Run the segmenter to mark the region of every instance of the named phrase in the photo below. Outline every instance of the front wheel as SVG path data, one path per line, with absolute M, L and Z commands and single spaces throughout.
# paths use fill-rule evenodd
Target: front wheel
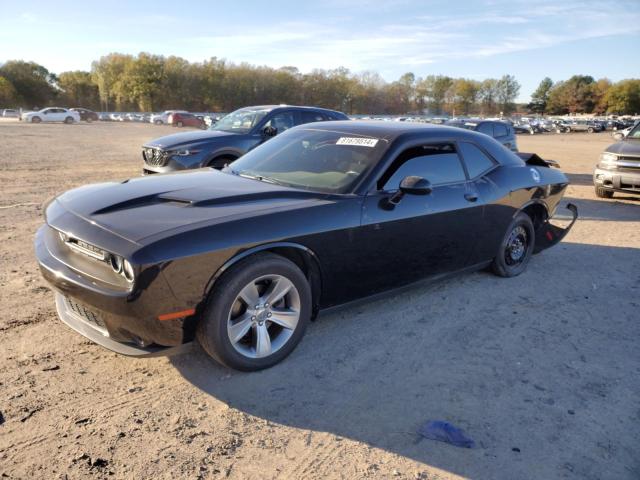
M 73 118 L 69 116 L 70 117 L 66 117 L 64 121 L 65 124 L 70 124 L 74 123 L 74 119 Z
M 33 117 L 31 120 L 32 123 L 41 123 L 41 118 L 36 116 L 37 117 Z
M 595 193 L 598 198 L 612 198 L 614 193 L 612 190 L 610 190 L 600 187 L 596 186 L 595 189 Z
M 255 371 L 273 366 L 291 353 L 303 336 L 311 316 L 311 291 L 309 283 L 301 270 L 292 262 L 276 254 L 264 253 L 243 259 L 225 273 L 216 283 L 197 327 L 197 337 L 204 350 L 217 361 L 231 368 L 247 371 Z
M 160 120 L 155 120 L 154 123 L 156 125 L 161 125 L 164 123 Z
M 535 242 L 535 232 L 531 219 L 527 214 L 520 212 L 511 223 L 501 244 L 498 253 L 494 259 L 491 266 L 494 273 L 499 276 L 506 277 L 511 277 L 519 275 L 525 270 L 534 250 Z
M 588 133 L 594 133 L 594 128 L 590 127 L 587 129 Z

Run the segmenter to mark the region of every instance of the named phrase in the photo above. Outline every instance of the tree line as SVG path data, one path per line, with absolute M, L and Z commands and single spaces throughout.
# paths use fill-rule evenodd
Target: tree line
M 52 105 L 79 106 L 102 111 L 157 111 L 176 108 L 198 111 L 224 112 L 248 105 L 285 104 L 314 105 L 343 111 L 350 114 L 416 114 L 427 113 L 433 115 L 508 115 L 518 108 L 515 101 L 520 92 L 520 83 L 511 75 L 481 80 L 435 75 L 417 77 L 412 73 L 406 73 L 397 80 L 388 82 L 375 72 L 353 73 L 343 67 L 330 70 L 317 69 L 303 74 L 296 67 L 288 66 L 277 69 L 244 63 L 236 64 L 214 57 L 203 62 L 191 62 L 179 57 L 147 54 L 131 55 L 111 53 L 92 63 L 91 71 L 70 71 L 55 75 L 38 63 L 13 60 L 0 66 L 0 106 L 32 108 Z M 635 113 L 640 111 L 640 80 L 626 80 L 616 83 L 603 79 L 596 81 L 590 76 L 575 76 L 566 81 L 553 83 L 549 78 L 544 79 L 526 107 L 529 111 L 541 113 Z

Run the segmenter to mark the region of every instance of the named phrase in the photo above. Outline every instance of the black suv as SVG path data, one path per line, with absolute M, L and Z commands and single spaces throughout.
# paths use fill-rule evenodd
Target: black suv
M 294 126 L 313 122 L 337 120 L 349 120 L 345 114 L 337 111 L 312 107 L 286 106 L 258 106 L 242 108 L 227 115 L 205 131 L 184 132 L 158 138 L 147 143 L 142 148 L 143 164 L 143 174 L 166 173 L 181 170 L 208 167 L 221 168 L 270 138 Z
M 594 171 L 593 178 L 596 196 L 602 198 L 611 198 L 615 192 L 640 194 L 640 123 L 637 123 L 627 136 L 620 141 L 607 147 L 601 155 L 600 160 Z
M 455 120 L 447 122 L 448 125 L 475 131 L 485 134 L 494 138 L 509 150 L 517 152 L 518 150 L 516 140 L 515 131 L 512 125 L 508 123 L 500 121 L 484 120 Z

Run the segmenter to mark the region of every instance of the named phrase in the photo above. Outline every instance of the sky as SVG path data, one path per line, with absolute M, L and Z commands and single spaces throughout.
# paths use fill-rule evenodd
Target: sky
M 296 66 L 303 73 L 316 68 L 330 69 L 342 66 L 353 72 L 375 71 L 392 82 L 408 71 L 421 78 L 432 73 L 480 80 L 512 73 L 522 85 L 519 101 L 526 102 L 541 80 L 547 76 L 558 82 L 578 73 L 615 81 L 627 78 L 640 78 L 640 0 L 485 0 L 409 0 L 233 1 L 111 1 L 107 2 L 0 0 L 0 62 L 13 59 L 35 61 L 55 73 L 70 70 L 90 70 L 92 61 L 111 52 L 136 54 L 140 52 L 180 56 L 190 61 L 200 61 L 213 57 L 271 67 Z

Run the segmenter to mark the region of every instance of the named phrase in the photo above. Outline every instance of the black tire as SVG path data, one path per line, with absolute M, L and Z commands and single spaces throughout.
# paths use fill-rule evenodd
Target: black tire
M 74 119 L 71 117 L 69 116 L 65 118 L 64 123 L 66 124 L 70 124 L 74 123 Z
M 236 160 L 238 158 L 227 156 L 220 156 L 222 157 L 217 157 L 211 160 L 207 165 L 207 166 L 212 167 L 219 170 L 225 167 L 225 165 L 230 163 Z
M 587 130 L 588 133 L 594 133 L 594 129 L 591 127 L 590 126 Z
M 34 116 L 36 117 L 32 117 L 31 122 L 32 123 L 41 123 L 41 121 L 42 121 L 40 117 Z
M 184 125 L 182 121 L 178 121 L 177 123 L 177 127 L 182 128 Z
M 93 120 L 92 117 L 88 116 L 90 117 L 87 117 L 86 122 L 88 123 L 92 123 Z
M 491 265 L 492 270 L 496 275 L 504 277 L 514 277 L 524 272 L 533 253 L 535 245 L 535 232 L 531 218 L 525 213 L 519 212 L 510 224 L 502 241 L 498 252 Z M 521 241 L 520 247 L 518 247 L 518 237 Z M 524 233 L 526 238 L 520 238 Z
M 598 198 L 612 198 L 614 193 L 613 191 L 602 187 L 596 186 L 595 189 L 595 193 Z
M 155 120 L 154 123 L 156 125 L 161 125 L 164 123 L 160 120 Z
M 260 253 L 241 260 L 227 271 L 214 285 L 196 329 L 196 336 L 201 346 L 211 357 L 228 367 L 244 371 L 255 371 L 271 367 L 281 361 L 293 351 L 303 336 L 311 317 L 312 310 L 311 289 L 307 279 L 301 270 L 292 262 L 278 255 L 270 253 Z M 266 275 L 278 275 L 284 277 L 291 282 L 297 291 L 300 301 L 299 320 L 293 332 L 286 342 L 273 353 L 261 358 L 251 358 L 240 353 L 231 342 L 227 329 L 227 323 L 240 291 L 253 280 Z

